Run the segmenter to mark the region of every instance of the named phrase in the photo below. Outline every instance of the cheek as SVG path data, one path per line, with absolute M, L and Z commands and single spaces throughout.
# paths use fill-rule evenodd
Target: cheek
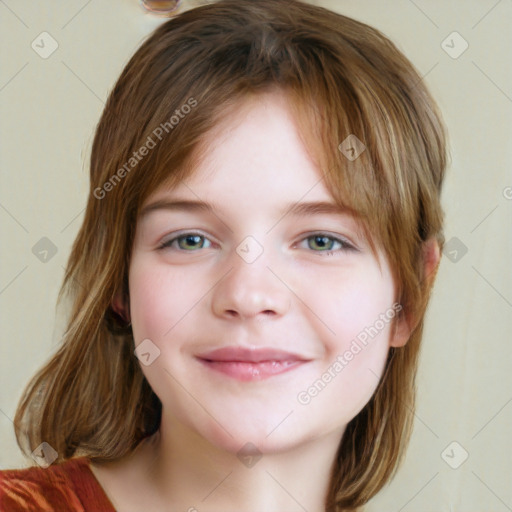
M 163 339 L 197 303 L 204 292 L 201 285 L 201 281 L 198 276 L 188 275 L 186 279 L 178 272 L 171 272 L 167 269 L 162 268 L 155 262 L 145 263 L 143 259 L 134 259 L 130 267 L 129 279 L 130 299 L 130 310 L 134 335 L 136 341 L 147 337 L 156 341 Z
M 327 420 L 334 425 L 340 422 L 347 422 L 357 415 L 373 395 L 385 367 L 394 319 L 397 313 L 394 304 L 394 287 L 391 275 L 384 269 L 382 273 L 378 266 L 367 265 L 359 269 L 354 268 L 349 272 L 332 276 L 330 280 L 316 281 L 330 284 L 320 287 L 310 287 L 303 292 L 309 294 L 309 305 L 319 317 L 318 325 L 323 324 L 322 330 L 324 334 L 322 341 L 325 355 L 321 369 L 305 386 L 297 401 L 302 404 L 313 414 L 321 414 L 328 410 L 332 411 Z
M 309 279 L 304 281 L 302 294 L 307 298 L 307 304 L 313 311 L 324 325 L 326 335 L 324 341 L 325 348 L 331 357 L 347 351 L 354 339 L 362 344 L 367 343 L 365 353 L 371 352 L 374 345 L 388 342 L 391 324 L 395 315 L 394 302 L 394 287 L 393 280 L 387 268 L 380 269 L 376 264 L 368 264 L 356 266 L 338 273 L 332 273 L 327 277 L 317 276 L 317 279 Z M 310 283 L 320 283 L 317 287 Z

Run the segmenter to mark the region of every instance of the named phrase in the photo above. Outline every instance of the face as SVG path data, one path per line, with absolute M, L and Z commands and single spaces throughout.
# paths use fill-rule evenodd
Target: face
M 400 307 L 394 304 L 395 288 L 388 263 L 380 251 L 376 258 L 362 234 L 357 219 L 337 207 L 302 142 L 284 96 L 275 92 L 247 102 L 204 141 L 209 149 L 192 176 L 172 189 L 163 186 L 147 199 L 138 220 L 129 273 L 130 314 L 136 347 L 144 341 L 146 364 L 140 365 L 151 387 L 163 403 L 163 416 L 194 432 L 219 447 L 235 452 L 250 441 L 263 453 L 282 450 L 325 436 L 341 438 L 344 428 L 371 398 L 383 371 L 389 346 L 401 342 L 393 334 L 393 319 Z

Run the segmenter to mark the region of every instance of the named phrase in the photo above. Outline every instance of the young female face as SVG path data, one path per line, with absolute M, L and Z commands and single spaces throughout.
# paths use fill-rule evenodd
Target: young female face
M 391 322 L 396 312 L 395 289 L 389 265 L 380 251 L 380 265 L 360 231 L 356 217 L 337 209 L 319 171 L 303 146 L 284 94 L 273 92 L 245 102 L 238 111 L 208 136 L 206 156 L 191 177 L 173 189 L 162 187 L 148 198 L 138 221 L 129 271 L 130 313 L 136 347 L 144 341 L 143 373 L 163 405 L 163 418 L 197 434 L 218 447 L 235 452 L 250 442 L 262 453 L 282 451 L 325 436 L 339 441 L 347 423 L 364 407 L 377 387 L 390 345 L 402 345 L 407 339 L 406 328 L 398 324 L 396 333 Z

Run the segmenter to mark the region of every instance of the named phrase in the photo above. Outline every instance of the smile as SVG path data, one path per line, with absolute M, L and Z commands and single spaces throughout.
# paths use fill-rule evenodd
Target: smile
M 261 380 L 287 372 L 297 368 L 309 361 L 296 354 L 273 349 L 251 349 L 239 347 L 226 347 L 218 349 L 197 357 L 200 362 L 205 366 L 210 369 L 241 381 L 256 381 Z

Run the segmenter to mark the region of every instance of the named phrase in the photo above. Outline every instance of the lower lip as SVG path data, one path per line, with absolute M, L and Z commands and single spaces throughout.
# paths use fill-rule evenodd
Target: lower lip
M 277 375 L 282 374 L 297 368 L 307 361 L 274 361 L 252 362 L 228 361 L 215 361 L 200 359 L 202 364 L 213 370 L 224 374 L 241 381 L 257 381 L 272 377 Z

